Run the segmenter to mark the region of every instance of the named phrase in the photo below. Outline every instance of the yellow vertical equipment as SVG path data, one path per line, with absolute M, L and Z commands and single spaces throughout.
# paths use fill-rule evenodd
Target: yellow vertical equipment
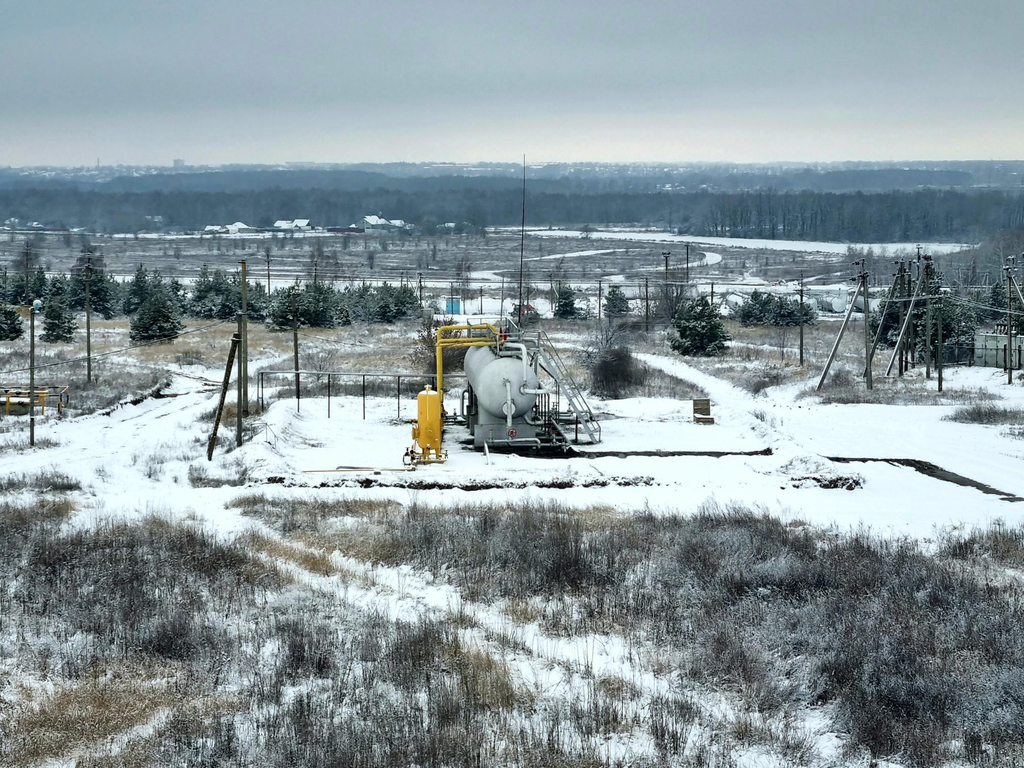
M 442 449 L 442 410 L 441 393 L 428 386 L 418 394 L 417 401 L 418 409 L 417 422 L 411 431 L 415 443 L 405 452 L 404 463 L 413 465 L 424 463 L 440 463 L 446 461 L 447 455 Z

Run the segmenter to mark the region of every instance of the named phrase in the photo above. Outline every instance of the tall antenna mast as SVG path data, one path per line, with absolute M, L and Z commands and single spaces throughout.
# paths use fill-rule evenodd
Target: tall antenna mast
M 525 224 L 526 202 L 526 157 L 524 153 L 523 160 L 523 176 L 522 199 L 521 251 L 519 278 L 518 313 L 517 321 L 517 325 L 522 326 L 523 302 L 523 283 L 524 267 L 525 245 Z

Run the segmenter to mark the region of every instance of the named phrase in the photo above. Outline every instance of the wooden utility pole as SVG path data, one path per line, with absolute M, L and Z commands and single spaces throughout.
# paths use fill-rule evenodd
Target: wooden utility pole
M 821 390 L 831 366 L 832 365 L 844 334 L 854 310 L 856 299 L 860 292 L 863 283 L 859 282 L 852 297 L 850 299 L 848 309 L 824 368 L 816 388 L 817 390 Z
M 418 299 L 421 305 L 423 301 L 423 279 L 422 272 L 418 272 Z
M 29 422 L 30 430 L 30 447 L 35 447 L 35 403 L 36 399 L 35 390 L 35 320 L 38 309 L 33 301 L 30 306 L 30 355 L 29 378 L 29 408 L 30 418 Z
M 939 314 L 939 320 L 937 328 L 936 363 L 935 363 L 937 378 L 937 386 L 938 392 L 943 392 L 943 370 L 944 358 L 943 335 L 943 312 L 942 314 L 943 301 L 941 295 L 938 300 Z
M 1007 286 L 1006 290 L 1007 298 L 1006 332 L 1007 340 L 1005 360 L 1007 368 L 1008 384 L 1012 384 L 1013 378 L 1013 349 L 1012 342 L 1013 336 L 1012 323 L 1013 319 L 1012 312 L 1012 275 L 1010 265 L 1003 268 L 1006 274 Z
M 924 339 L 926 371 L 926 379 L 931 379 L 931 359 L 932 347 L 931 343 L 932 325 L 932 317 L 931 294 L 933 289 L 932 274 L 932 260 L 930 256 L 924 256 L 924 263 L 925 306 L 925 324 Z
M 802 368 L 804 364 L 804 276 L 802 271 L 800 275 L 799 302 L 799 364 Z
M 645 331 L 650 332 L 650 308 L 649 285 L 649 279 L 645 277 Z
M 865 376 L 866 388 L 869 390 L 873 389 L 872 369 L 871 358 L 871 344 L 870 325 L 869 320 L 870 316 L 869 293 L 868 287 L 869 279 L 869 275 L 866 268 L 867 260 L 861 261 L 864 268 L 861 274 L 861 291 L 863 295 L 864 309 L 864 334 L 865 356 Z
M 898 268 L 897 281 L 899 286 L 898 290 L 899 310 L 899 328 L 903 328 L 906 309 L 904 299 L 908 293 L 906 289 L 906 276 L 905 263 L 901 261 Z M 905 364 L 902 346 L 902 333 L 901 333 L 896 350 L 898 361 L 898 376 L 903 377 L 905 370 Z
M 602 316 L 602 281 L 598 279 L 598 292 L 597 315 L 598 320 L 600 323 Z
M 236 441 L 236 447 L 241 447 L 243 440 L 242 434 L 243 426 L 243 362 L 244 354 L 236 354 L 236 417 L 235 421 Z M 237 316 L 237 334 L 240 340 L 237 351 L 240 352 L 244 349 L 244 329 L 243 331 L 244 322 L 243 315 L 240 311 Z
M 296 407 L 298 413 L 300 410 L 300 385 L 299 362 L 298 320 L 297 307 L 293 308 L 293 351 L 294 373 L 296 396 Z
M 91 298 L 90 289 L 92 265 L 92 260 L 91 256 L 87 256 L 84 285 L 85 289 L 86 334 L 86 351 L 87 383 L 92 383 L 91 346 Z
M 686 258 L 686 262 L 685 279 L 687 284 L 689 284 L 690 280 L 689 253 L 690 249 L 689 243 L 685 243 Z
M 224 376 L 212 431 L 208 444 L 207 456 L 208 461 L 212 460 L 218 431 L 222 417 L 225 403 L 226 395 L 230 381 L 231 373 L 238 344 L 240 343 L 240 337 L 236 334 L 232 338 Z
M 479 312 L 482 316 L 484 312 L 483 305 L 483 300 L 484 290 L 482 286 L 479 290 Z
M 271 293 L 271 253 L 270 246 L 266 246 L 265 253 L 267 265 L 267 296 L 269 302 Z
M 240 315 L 241 331 L 241 349 L 242 397 L 240 402 L 241 412 L 244 417 L 249 417 L 248 364 L 248 323 L 247 300 L 247 263 L 244 259 L 240 261 L 241 271 L 241 311 Z

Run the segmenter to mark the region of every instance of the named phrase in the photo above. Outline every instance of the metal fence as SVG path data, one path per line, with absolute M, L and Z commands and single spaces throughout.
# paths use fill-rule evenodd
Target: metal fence
M 366 418 L 366 397 L 396 397 L 396 416 L 400 419 L 404 388 L 405 400 L 414 400 L 428 383 L 436 387 L 436 374 L 427 374 L 408 372 L 386 374 L 366 372 L 268 370 L 257 372 L 257 396 L 261 409 L 265 411 L 267 395 L 266 378 L 272 376 L 286 376 L 292 378 L 297 411 L 301 411 L 302 382 L 305 377 L 313 377 L 314 381 L 306 389 L 306 396 L 327 396 L 327 417 L 331 418 L 333 396 L 360 396 L 362 401 L 362 419 Z M 465 373 L 445 373 L 445 380 L 465 379 Z

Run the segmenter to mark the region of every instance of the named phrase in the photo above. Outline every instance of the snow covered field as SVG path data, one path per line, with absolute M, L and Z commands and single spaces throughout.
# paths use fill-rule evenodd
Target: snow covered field
M 381 397 L 355 396 L 321 397 L 269 397 L 267 411 L 252 418 L 246 445 L 232 451 L 233 423 L 225 422 L 213 463 L 203 456 L 221 372 L 213 364 L 174 371 L 159 395 L 100 414 L 39 421 L 37 450 L 0 449 L 8 484 L 8 504 L 67 497 L 74 510 L 65 528 L 83 533 L 118 519 L 143 526 L 144 540 L 161 542 L 166 530 L 210 531 L 238 557 L 255 557 L 267 586 L 222 604 L 211 591 L 208 610 L 226 616 L 244 648 L 200 686 L 204 708 L 183 732 L 182 707 L 168 691 L 208 661 L 202 646 L 161 655 L 163 667 L 136 673 L 162 694 L 140 715 L 89 738 L 56 723 L 33 760 L 0 750 L 16 766 L 120 752 L 170 760 L 169 735 L 230 728 L 244 741 L 294 722 L 301 705 L 343 720 L 359 690 L 373 690 L 403 710 L 380 728 L 406 727 L 418 697 L 436 697 L 453 668 L 472 728 L 459 732 L 492 760 L 537 764 L 542 742 L 581 765 L 589 758 L 620 763 L 766 766 L 865 764 L 867 736 L 851 724 L 837 699 L 817 701 L 807 691 L 797 654 L 770 651 L 773 639 L 759 620 L 732 641 L 711 632 L 719 614 L 744 627 L 751 600 L 765 599 L 781 586 L 763 586 L 728 600 L 710 613 L 688 615 L 698 642 L 689 646 L 652 623 L 653 615 L 629 608 L 630 627 L 567 585 L 509 591 L 504 585 L 521 577 L 462 549 L 492 515 L 495 537 L 509 519 L 534 534 L 508 534 L 531 550 L 525 562 L 554 569 L 575 556 L 567 549 L 548 562 L 542 544 L 555 535 L 547 522 L 568 514 L 586 551 L 609 531 L 633 543 L 615 573 L 657 542 L 634 539 L 640 529 L 698 525 L 692 536 L 736 555 L 762 523 L 713 516 L 726 509 L 776 517 L 786 536 L 820 536 L 820 548 L 869 535 L 888 542 L 910 537 L 926 548 L 999 520 L 1020 521 L 1024 443 L 1004 427 L 944 421 L 957 407 L 950 398 L 919 405 L 826 405 L 804 394 L 817 372 L 792 370 L 785 382 L 754 394 L 700 363 L 648 346 L 642 362 L 708 393 L 715 425 L 694 425 L 691 400 L 668 397 L 590 398 L 605 439 L 567 459 L 478 453 L 463 446 L 464 428 L 447 430 L 448 463 L 399 472 L 415 403 Z M 33 643 L 16 648 L 8 635 L 27 621 L 24 605 L 0 629 L 0 673 L 18 684 L 2 689 L 14 745 L 28 722 L 83 688 L 67 666 L 88 633 L 81 628 L 61 640 L 32 623 Z M 431 649 L 422 664 L 437 678 L 408 684 L 399 676 L 369 680 L 367 663 L 379 653 L 394 659 L 409 628 Z M 1024 391 L 992 369 L 952 369 L 946 375 L 946 391 L 970 390 L 1000 398 L 1003 405 L 1024 406 Z M 352 649 L 336 640 L 344 625 L 358 638 L 379 637 L 381 651 L 362 644 L 345 672 L 333 666 Z M 734 578 L 793 568 L 796 549 Z M 3 446 L 21 439 L 24 420 L 1 421 Z M 57 667 L 47 673 L 29 647 L 56 648 Z M 278 659 L 298 659 L 304 654 L 332 648 L 332 658 L 277 667 Z M 652 591 L 688 606 L 687 587 L 661 585 Z M 731 660 L 716 673 L 705 649 L 717 641 Z M 121 690 L 115 676 L 89 683 L 109 699 Z M 67 492 L 48 491 L 43 477 L 61 477 Z M 373 724 L 380 711 L 362 704 L 360 717 Z M 105 652 L 93 649 L 93 664 L 107 665 Z M 742 661 L 756 649 L 772 661 Z M 338 700 L 338 679 L 354 681 Z M 997 579 L 1017 579 L 1012 570 L 998 570 Z M 68 612 L 53 627 L 73 627 Z M 663 572 L 658 557 L 646 566 Z
M 846 243 L 765 239 L 681 235 L 662 232 L 627 229 L 608 229 L 588 233 L 589 239 L 600 241 L 618 241 L 668 243 L 690 243 L 724 247 L 844 255 L 852 248 L 864 250 L 871 248 L 877 255 L 915 254 L 918 243 Z M 527 233 L 530 237 L 581 239 L 584 233 L 577 230 L 528 229 Z M 970 244 L 950 243 L 920 243 L 924 252 L 932 254 L 946 254 L 974 247 Z

